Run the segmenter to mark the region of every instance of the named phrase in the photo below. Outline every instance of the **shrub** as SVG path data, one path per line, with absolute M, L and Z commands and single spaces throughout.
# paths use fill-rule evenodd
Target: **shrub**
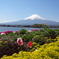
M 25 42 L 32 41 L 32 38 L 35 36 L 31 34 L 25 34 L 21 36 L 24 41 Z
M 11 36 L 15 35 L 15 33 L 10 33 L 6 36 Z
M 56 35 L 59 35 L 59 29 L 55 29 Z
M 8 55 L 9 56 L 13 54 L 13 53 L 17 53 L 22 50 L 23 51 L 28 51 L 27 43 L 25 41 L 22 46 L 18 45 L 16 41 L 15 42 L 8 40 L 3 40 L 1 41 L 0 42 L 0 57 L 2 57 L 4 55 Z
M 21 29 L 20 32 L 20 34 L 26 34 L 27 30 L 23 29 Z
M 49 37 L 53 39 L 57 37 L 56 36 L 55 34 L 56 34 L 55 30 L 49 29 L 46 30 L 46 31 L 41 34 L 45 36 L 45 37 Z
M 44 29 L 40 29 L 40 32 L 45 32 L 45 30 Z
M 20 37 L 16 36 L 10 39 L 10 40 L 14 41 L 18 40 L 16 39 Z
M 13 53 L 17 53 L 21 50 L 19 49 L 18 48 L 17 42 L 16 44 L 15 42 L 8 40 L 3 40 L 1 41 L 0 42 L 0 57 L 2 57 L 4 55 L 12 55 Z
M 44 44 L 46 40 L 46 38 L 45 37 L 40 35 L 40 36 L 37 35 L 33 37 L 32 41 L 40 44 Z
M 40 46 L 38 43 L 33 42 L 32 48 L 28 50 L 31 52 L 38 50 Z
M 59 41 L 59 36 L 55 36 L 57 37 L 54 39 L 49 38 L 51 39 L 47 39 L 47 43 L 48 41 L 49 43 Z
M 22 51 L 17 54 L 15 53 L 11 56 L 4 56 L 0 59 L 59 59 L 59 41 L 52 43 L 46 45 L 46 44 L 41 46 L 37 51 L 29 52 Z M 44 46 L 46 47 L 43 47 Z
M 31 34 L 34 35 L 41 35 L 41 32 L 39 31 L 32 31 Z

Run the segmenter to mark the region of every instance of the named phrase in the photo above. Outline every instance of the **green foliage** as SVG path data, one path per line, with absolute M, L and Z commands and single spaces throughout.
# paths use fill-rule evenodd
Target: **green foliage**
M 10 33 L 6 36 L 11 36 L 15 35 L 15 33 Z
M 20 38 L 18 36 L 16 37 L 16 36 L 11 39 L 9 40 L 15 41 L 18 39 L 16 38 Z
M 40 35 L 42 33 L 39 31 L 32 31 L 31 34 L 34 35 Z
M 34 35 L 30 34 L 25 34 L 21 36 L 24 41 L 25 42 L 32 41 L 32 39 Z
M 56 35 L 55 30 L 49 29 L 46 30 L 46 31 L 42 33 L 45 37 L 49 37 L 55 39 L 53 38 L 57 38 L 56 37 L 55 33 Z
M 59 36 L 59 29 L 57 29 L 55 31 L 57 36 L 58 34 Z
M 35 31 L 31 32 L 25 32 L 27 33 L 20 36 L 20 38 L 21 36 L 24 41 L 25 42 L 32 41 L 32 38 L 36 35 L 40 35 L 40 31 Z
M 0 37 L 5 37 L 7 35 L 0 35 Z
M 37 35 L 33 37 L 32 41 L 40 44 L 44 44 L 46 40 L 46 38 L 45 37 L 40 35 L 40 36 Z
M 31 52 L 20 51 L 17 55 L 15 52 L 12 56 L 4 56 L 0 59 L 59 59 L 59 41 L 56 42 L 48 44 L 45 44 L 41 46 L 38 50 Z
M 50 39 L 52 38 L 48 39 L 47 38 L 47 43 L 49 43 L 57 41 L 56 37 L 55 39 Z
M 33 42 L 32 49 L 31 47 L 30 52 L 38 50 L 40 46 L 38 43 Z
M 39 28 L 47 28 L 48 26 L 44 24 L 35 24 L 30 27 Z
M 20 34 L 26 34 L 27 30 L 23 29 L 21 29 L 20 32 Z
M 45 32 L 45 30 L 44 29 L 40 29 L 40 32 Z
M 57 29 L 56 30 L 53 30 L 53 29 L 42 29 L 40 31 L 32 31 L 32 32 L 28 32 L 28 31 L 26 31 L 25 29 L 22 29 L 22 30 L 21 29 L 19 33 L 10 33 L 6 35 L 0 35 L 0 37 L 1 39 L 0 39 L 0 57 L 4 55 L 12 55 L 12 56 L 9 57 L 4 57 L 2 59 L 7 58 L 7 59 L 10 59 L 11 58 L 12 59 L 13 58 L 13 59 L 17 59 L 20 58 L 20 59 L 39 59 L 40 58 L 40 59 L 47 59 L 48 58 L 48 59 L 58 59 L 59 57 L 58 56 L 59 56 L 58 52 L 59 53 L 59 30 Z M 16 40 L 17 40 L 17 38 L 21 37 L 23 39 L 24 43 L 22 46 L 17 45 Z M 27 42 L 32 41 L 33 42 L 32 48 L 29 48 L 27 47 Z M 23 51 L 28 51 L 28 52 L 23 52 Z M 19 52 L 22 49 L 23 51 Z M 19 54 L 15 54 L 19 52 Z M 15 53 L 14 55 L 13 53 Z M 31 58 L 29 58 L 30 56 Z M 29 52 L 29 51 L 31 51 Z M 52 43 L 51 42 L 52 42 Z M 50 43 L 50 44 L 49 44 Z M 44 45 L 43 44 L 44 44 Z M 55 54 L 54 54 L 55 53 Z M 12 54 L 13 54 L 13 55 Z M 34 56 L 33 56 L 34 55 Z

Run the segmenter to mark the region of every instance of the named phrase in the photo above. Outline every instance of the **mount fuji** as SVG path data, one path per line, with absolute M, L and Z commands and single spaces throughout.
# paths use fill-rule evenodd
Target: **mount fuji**
M 12 22 L 6 23 L 4 24 L 13 25 L 28 25 L 39 24 L 52 25 L 56 25 L 54 26 L 59 25 L 59 22 L 58 22 L 47 20 L 44 18 L 36 14 L 35 14 L 33 15 L 32 15 L 19 21 Z

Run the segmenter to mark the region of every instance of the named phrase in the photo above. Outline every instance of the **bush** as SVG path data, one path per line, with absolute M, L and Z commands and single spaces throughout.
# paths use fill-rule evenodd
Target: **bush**
M 55 29 L 56 35 L 59 35 L 59 29 Z
M 3 40 L 1 41 L 0 42 L 0 57 L 2 57 L 4 55 L 12 55 L 13 53 L 17 53 L 21 50 L 19 49 L 18 48 L 17 42 L 16 44 L 15 42 L 8 40 Z
M 26 34 L 27 30 L 23 29 L 21 29 L 20 32 L 20 34 Z
M 32 49 L 31 47 L 30 52 L 32 52 L 38 50 L 40 46 L 38 43 L 33 42 Z
M 32 41 L 40 44 L 44 44 L 46 42 L 46 38 L 45 37 L 40 35 L 40 36 L 37 35 L 33 37 Z
M 23 51 L 28 51 L 27 43 L 25 42 L 24 41 L 22 46 L 18 45 L 16 41 L 15 42 L 8 40 L 3 40 L 1 41 L 0 42 L 0 57 L 2 57 L 4 55 L 8 55 L 9 56 L 13 54 L 13 53 L 17 53 L 22 50 Z
M 53 39 L 49 38 L 48 40 L 47 38 L 47 43 L 51 43 L 59 40 L 55 39 L 57 38 Z
M 41 34 L 45 36 L 45 37 L 49 37 L 53 39 L 56 38 L 56 34 L 55 30 L 49 29 L 46 30 L 46 31 Z
M 31 34 L 34 35 L 41 35 L 41 32 L 39 31 L 32 31 Z
M 45 30 L 44 29 L 40 29 L 40 32 L 45 32 Z
M 21 36 L 25 43 L 26 42 L 32 41 L 32 38 L 35 36 L 31 34 L 25 34 Z
M 16 37 L 16 36 L 10 39 L 13 41 L 14 41 L 18 40 L 16 39 L 20 37 Z
M 46 45 L 46 44 L 41 46 L 37 51 L 29 52 L 22 51 L 17 54 L 15 53 L 11 56 L 4 56 L 0 59 L 59 59 L 59 41 L 52 43 Z

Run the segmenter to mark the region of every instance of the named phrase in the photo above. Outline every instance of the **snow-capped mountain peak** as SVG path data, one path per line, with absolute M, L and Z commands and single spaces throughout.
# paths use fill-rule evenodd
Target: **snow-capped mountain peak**
M 32 15 L 24 19 L 24 20 L 31 19 L 32 20 L 37 19 L 46 20 L 44 18 L 36 14 Z
M 33 15 L 28 17 L 24 19 L 17 21 L 8 23 L 4 23 L 4 24 L 13 25 L 30 25 L 37 24 L 41 24 L 50 25 L 48 26 L 52 25 L 57 26 L 55 25 L 59 26 L 59 22 L 58 22 L 47 20 L 36 14 Z

